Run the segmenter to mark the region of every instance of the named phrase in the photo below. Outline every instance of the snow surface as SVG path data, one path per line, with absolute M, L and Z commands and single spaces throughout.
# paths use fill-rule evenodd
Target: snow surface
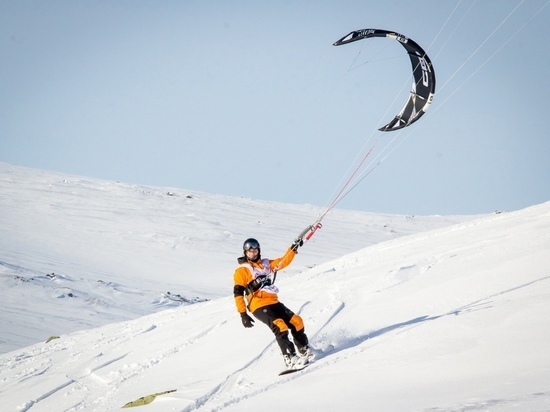
M 276 375 L 284 367 L 271 333 L 262 323 L 251 329 L 242 328 L 232 297 L 232 274 L 245 237 L 258 237 L 265 257 L 279 257 L 295 236 L 325 210 L 318 206 L 274 203 L 171 188 L 147 187 L 41 171 L 0 163 L 0 353 L 0 403 L 2 411 L 110 411 L 146 395 L 171 390 L 138 411 L 287 411 L 446 411 L 451 410 L 550 411 L 550 220 L 550 202 L 517 211 L 478 216 L 400 216 L 336 210 L 325 217 L 323 227 L 302 249 L 291 266 L 277 276 L 281 301 L 303 316 L 311 342 L 320 352 L 316 361 L 303 371 L 282 377 Z

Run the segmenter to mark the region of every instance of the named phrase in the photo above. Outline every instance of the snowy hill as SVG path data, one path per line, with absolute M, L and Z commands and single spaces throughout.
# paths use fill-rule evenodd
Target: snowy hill
M 171 306 L 179 306 L 177 295 L 192 301 L 224 297 L 232 294 L 232 273 L 244 239 L 253 236 L 261 240 L 264 256 L 277 257 L 291 244 L 295 236 L 324 211 L 320 207 L 283 204 L 208 194 L 181 189 L 139 186 L 42 171 L 0 163 L 0 288 L 2 292 L 3 314 L 0 318 L 0 353 L 42 341 L 47 337 L 143 316 Z M 308 244 L 307 250 L 284 272 L 287 276 L 375 243 L 467 220 L 474 217 L 424 217 L 388 216 L 337 210 L 325 217 L 325 227 Z
M 37 325 L 51 317 L 60 328 L 102 326 L 72 333 L 55 332 L 60 337 L 0 355 L 0 401 L 5 411 L 112 411 L 141 396 L 171 390 L 139 410 L 160 411 L 278 411 L 282 409 L 308 411 L 499 410 L 550 410 L 550 327 L 550 202 L 518 211 L 475 217 L 425 217 L 385 216 L 339 210 L 327 216 L 324 227 L 301 250 L 292 266 L 277 277 L 283 303 L 302 314 L 311 343 L 323 352 L 305 371 L 278 378 L 282 363 L 270 331 L 264 325 L 243 329 L 230 296 L 232 272 L 243 238 L 256 235 L 263 243 L 262 254 L 276 258 L 303 227 L 315 220 L 321 209 L 313 206 L 285 205 L 171 189 L 157 189 L 44 173 L 0 163 L 1 274 L 2 300 L 8 308 L 2 315 L 2 341 L 10 328 L 30 331 L 19 324 Z M 191 298 L 197 297 L 208 301 L 169 308 L 159 297 L 167 290 Z M 9 337 L 13 344 L 25 343 L 12 333 Z M 52 331 L 46 324 L 39 333 Z

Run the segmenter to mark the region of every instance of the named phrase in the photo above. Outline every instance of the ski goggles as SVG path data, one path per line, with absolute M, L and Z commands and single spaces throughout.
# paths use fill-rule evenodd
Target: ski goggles
M 252 249 L 259 249 L 260 247 L 259 243 L 255 241 L 247 241 L 243 246 L 244 251 L 248 251 Z

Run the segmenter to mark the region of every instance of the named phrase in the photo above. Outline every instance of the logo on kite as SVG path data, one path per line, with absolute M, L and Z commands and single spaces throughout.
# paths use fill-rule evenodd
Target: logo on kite
M 410 125 L 419 119 L 426 111 L 432 102 L 435 91 L 435 74 L 431 61 L 423 49 L 414 41 L 401 34 L 381 29 L 365 29 L 353 31 L 334 43 L 333 46 L 339 46 L 363 39 L 373 37 L 386 37 L 398 41 L 406 50 L 409 56 L 412 67 L 413 82 L 408 100 L 398 115 L 387 124 L 378 130 L 383 131 L 391 131 L 401 129 Z

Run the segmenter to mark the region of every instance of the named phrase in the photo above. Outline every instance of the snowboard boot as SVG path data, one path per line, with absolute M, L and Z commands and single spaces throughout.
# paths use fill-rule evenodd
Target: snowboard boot
M 309 346 L 306 345 L 306 346 L 298 348 L 298 352 L 300 356 L 301 357 L 306 359 L 309 361 L 314 359 L 315 355 Z
M 300 364 L 300 358 L 294 354 L 286 354 L 282 356 L 286 367 L 289 369 L 293 369 L 299 362 Z

